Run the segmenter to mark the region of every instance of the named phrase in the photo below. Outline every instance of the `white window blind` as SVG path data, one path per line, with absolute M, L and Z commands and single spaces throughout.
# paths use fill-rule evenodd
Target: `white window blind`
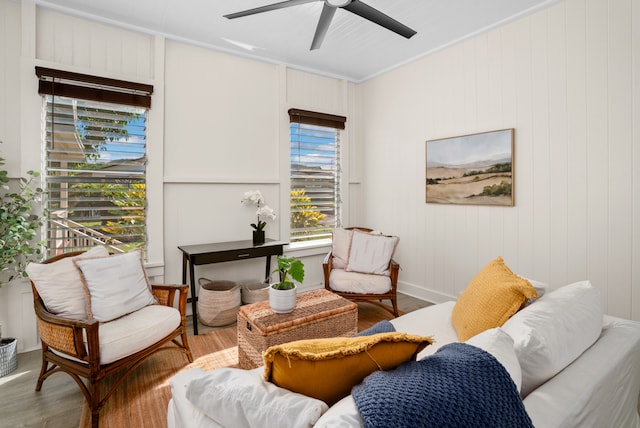
M 147 108 L 136 106 L 48 94 L 43 95 L 45 204 L 47 220 L 46 227 L 46 240 L 48 256 L 89 248 L 96 245 L 107 245 L 115 252 L 127 251 L 134 248 L 146 248 L 146 136 Z
M 291 219 L 290 230 L 290 243 L 331 238 L 332 230 L 341 225 L 340 172 L 340 129 L 344 129 L 345 118 L 293 109 L 289 111 L 291 120 L 290 129 L 290 212 Z M 323 120 L 320 116 L 329 116 L 329 120 Z

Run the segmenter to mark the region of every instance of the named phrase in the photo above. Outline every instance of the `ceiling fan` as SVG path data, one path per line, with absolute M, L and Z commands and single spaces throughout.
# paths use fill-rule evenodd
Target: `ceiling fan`
M 223 16 L 229 19 L 233 19 L 283 8 L 319 1 L 323 1 L 324 3 L 320 18 L 313 39 L 310 50 L 318 49 L 321 45 L 329 27 L 337 8 L 341 8 L 381 26 L 408 39 L 417 33 L 417 32 L 376 9 L 358 0 L 289 0 L 234 13 Z

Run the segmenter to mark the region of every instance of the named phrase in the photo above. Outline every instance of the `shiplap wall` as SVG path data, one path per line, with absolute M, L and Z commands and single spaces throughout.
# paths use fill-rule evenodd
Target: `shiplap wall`
M 234 56 L 176 42 L 168 41 L 166 45 L 166 112 L 164 120 L 165 134 L 165 276 L 170 282 L 181 279 L 181 254 L 177 247 L 182 245 L 250 239 L 252 230 L 249 225 L 255 221 L 255 207 L 246 207 L 239 203 L 246 190 L 260 189 L 268 205 L 275 209 L 278 220 L 266 223 L 266 238 L 286 240 L 288 236 L 289 154 L 289 121 L 287 110 L 292 107 L 350 116 L 350 95 L 353 85 L 346 82 L 294 70 L 282 66 Z M 241 282 L 258 281 L 264 278 L 264 258 L 237 262 L 199 266 L 196 273 L 197 277 L 222 278 Z M 319 287 L 322 282 L 322 260 L 328 247 L 309 251 L 288 252 L 302 258 L 305 263 L 305 287 Z M 350 138 L 347 130 L 342 136 L 347 162 Z
M 20 69 L 20 19 L 20 7 L 19 3 L 8 1 L 0 1 L 0 96 L 0 134 L 0 156 L 6 160 L 5 167 L 12 178 L 20 175 L 20 152 L 19 129 L 18 125 L 20 116 L 19 103 L 19 86 L 15 83 L 19 81 Z
M 456 297 L 472 276 L 489 260 L 500 254 L 516 272 L 557 286 L 587 277 L 602 291 L 607 313 L 638 319 L 640 315 L 640 144 L 639 140 L 640 84 L 640 9 L 636 0 L 568 0 L 359 85 L 202 49 L 49 11 L 27 1 L 0 0 L 0 137 L 7 147 L 0 147 L 0 155 L 8 158 L 14 174 L 39 166 L 40 107 L 33 69 L 35 64 L 152 83 L 155 89 L 150 128 L 151 170 L 160 193 L 150 201 L 155 239 L 152 275 L 168 282 L 180 282 L 181 263 L 177 244 L 249 238 L 251 212 L 238 204 L 241 194 L 252 187 L 261 189 L 280 214 L 286 209 L 288 134 L 287 109 L 292 106 L 348 116 L 345 138 L 346 224 L 361 224 L 401 236 L 397 257 L 402 265 L 400 289 L 436 302 Z M 424 140 L 509 127 L 516 128 L 515 208 L 425 205 L 424 200 Z M 202 275 L 219 275 L 239 280 L 261 276 L 263 261 L 248 261 L 242 266 L 227 264 L 203 270 Z M 30 307 L 28 294 L 0 288 L 0 323 L 7 319 L 8 307 Z M 309 268 L 309 284 L 316 287 L 321 280 L 320 254 L 301 251 Z M 10 334 L 32 329 L 32 314 L 25 308 L 22 317 L 12 313 Z M 286 237 L 287 219 L 283 215 L 266 230 L 270 238 Z M 245 116 L 236 108 L 241 101 L 252 103 Z M 226 118 L 221 122 L 213 122 L 214 113 Z M 248 122 L 260 124 L 260 130 L 246 126 Z
M 400 277 L 403 288 L 436 301 L 456 298 L 476 272 L 499 254 L 516 273 L 551 284 L 551 288 L 587 278 L 601 291 L 606 313 L 640 320 L 640 2 L 633 0 L 569 0 L 469 40 L 362 84 L 362 142 L 364 149 L 363 214 L 367 223 L 401 236 L 397 257 L 403 266 Z M 424 204 L 425 140 L 511 127 L 515 128 L 515 208 Z M 381 197 L 388 209 L 380 209 Z
M 0 23 L 7 23 L 0 30 L 3 39 L 0 44 L 0 140 L 11 140 L 12 146 L 0 149 L 0 155 L 8 159 L 15 177 L 29 169 L 39 170 L 41 159 L 41 98 L 37 93 L 36 65 L 153 84 L 154 90 L 148 124 L 148 158 L 147 173 L 149 262 L 146 267 L 154 281 L 181 282 L 181 257 L 177 245 L 250 239 L 255 210 L 241 205 L 240 200 L 245 190 L 258 189 L 264 193 L 268 203 L 276 209 L 279 219 L 266 227 L 268 238 L 285 239 L 288 234 L 288 165 L 289 159 L 288 108 L 296 107 L 349 116 L 354 85 L 347 82 L 293 70 L 286 67 L 242 58 L 68 15 L 40 7 L 31 1 L 0 0 Z M 5 333 L 19 338 L 19 352 L 28 350 L 37 344 L 32 307 L 29 287 L 13 286 L 0 288 L 0 319 Z M 252 282 L 264 278 L 264 258 L 197 268 L 197 276 Z M 321 262 L 328 247 L 290 252 L 305 260 L 307 274 L 303 288 L 321 287 L 322 275 Z M 350 140 L 348 131 L 343 134 L 345 173 L 349 175 Z

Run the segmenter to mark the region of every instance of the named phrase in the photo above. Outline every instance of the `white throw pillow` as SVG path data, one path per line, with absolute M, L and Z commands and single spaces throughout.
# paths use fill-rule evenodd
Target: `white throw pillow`
M 84 283 L 90 295 L 90 304 L 88 310 L 88 314 L 91 319 L 96 319 L 102 322 L 107 322 L 135 311 L 145 306 L 158 303 L 153 295 L 144 269 L 140 250 L 134 250 L 129 252 L 99 259 L 81 260 L 73 261 L 81 271 Z
M 332 267 L 335 269 L 344 269 L 347 265 L 349 257 L 349 252 L 353 234 L 353 230 L 348 230 L 341 228 L 337 228 L 333 230 L 332 247 Z
M 526 303 L 525 301 L 525 306 L 526 306 L 532 303 L 542 297 L 546 292 L 548 288 L 548 284 L 517 275 L 526 280 L 533 286 L 536 291 L 537 296 L 535 297 L 529 298 Z
M 370 274 L 385 275 L 389 275 L 389 264 L 397 246 L 399 238 L 395 236 L 376 235 L 355 230 L 352 239 L 348 262 L 346 270 L 351 271 Z
M 109 257 L 109 253 L 105 246 L 97 246 L 75 257 L 67 257 L 49 264 L 31 263 L 27 266 L 26 271 L 30 279 L 34 284 L 48 311 L 65 318 L 77 320 L 87 320 L 87 296 L 82 281 L 81 273 L 74 264 L 74 259 Z
M 589 281 L 583 281 L 564 286 L 548 293 L 510 318 L 501 328 L 514 339 L 514 346 L 522 371 L 522 387 L 521 394 L 523 398 L 532 391 L 555 375 L 572 362 L 597 340 L 601 333 L 603 321 L 603 312 L 599 291 L 593 287 Z
M 364 421 L 358 412 L 357 407 L 352 395 L 348 395 L 329 408 L 315 424 L 313 428 L 350 428 L 363 427 L 365 426 Z
M 510 375 L 517 388 L 518 392 L 521 390 L 522 376 L 521 368 L 513 346 L 513 339 L 505 332 L 499 328 L 493 328 L 484 331 L 474 336 L 466 341 L 467 344 L 475 346 L 484 350 L 494 356 L 505 368 Z
M 192 404 L 220 425 L 227 427 L 239 428 L 262 427 L 312 427 L 328 408 L 327 404 L 320 400 L 284 389 L 262 379 L 259 373 L 254 370 L 249 371 L 235 368 L 219 368 L 191 381 L 187 386 L 186 397 Z

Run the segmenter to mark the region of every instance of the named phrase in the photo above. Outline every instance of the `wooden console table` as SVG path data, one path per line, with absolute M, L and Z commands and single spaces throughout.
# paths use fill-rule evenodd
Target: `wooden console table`
M 262 257 L 266 257 L 266 262 L 265 279 L 269 278 L 271 265 L 271 255 L 283 255 L 283 246 L 289 244 L 286 242 L 271 240 L 267 239 L 264 244 L 254 245 L 252 240 L 204 244 L 177 246 L 183 252 L 182 277 L 182 283 L 187 284 L 187 266 L 189 271 L 191 296 L 188 300 L 192 304 L 193 327 L 194 335 L 198 334 L 197 302 L 195 272 L 194 267 L 198 265 L 209 264 Z

